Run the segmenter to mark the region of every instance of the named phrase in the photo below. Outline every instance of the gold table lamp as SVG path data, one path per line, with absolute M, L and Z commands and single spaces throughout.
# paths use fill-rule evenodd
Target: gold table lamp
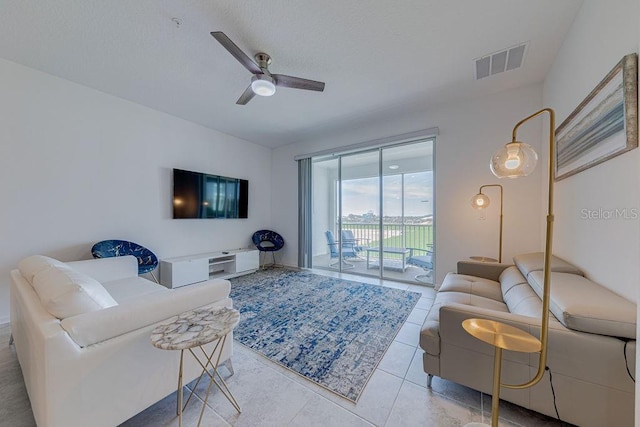
M 548 208 L 546 220 L 546 235 L 544 255 L 541 331 L 539 340 L 526 332 L 497 321 L 482 319 L 468 319 L 463 322 L 463 328 L 473 336 L 495 347 L 494 360 L 492 407 L 492 427 L 498 427 L 499 392 L 501 386 L 514 389 L 522 389 L 531 387 L 539 382 L 543 378 L 546 366 L 548 346 L 549 303 L 553 224 L 554 219 L 553 210 L 553 175 L 555 167 L 555 111 L 550 108 L 544 108 L 518 122 L 513 128 L 512 137 L 512 142 L 508 143 L 493 156 L 490 166 L 493 173 L 499 178 L 515 178 L 528 175 L 534 170 L 537 162 L 537 155 L 531 146 L 525 143 L 517 141 L 517 130 L 524 123 L 545 113 L 549 113 L 549 153 L 548 186 Z M 514 385 L 501 383 L 501 362 L 503 349 L 522 352 L 540 352 L 538 370 L 535 376 L 529 382 Z M 476 422 L 471 425 L 481 425 Z
M 500 189 L 500 206 L 499 229 L 499 256 L 497 260 L 493 258 L 475 256 L 469 257 L 474 260 L 484 262 L 502 262 L 503 236 L 503 186 L 498 184 L 488 184 L 480 186 L 479 192 L 471 200 L 472 207 L 479 210 L 486 209 L 490 204 L 490 199 L 482 192 L 484 188 L 497 187 Z

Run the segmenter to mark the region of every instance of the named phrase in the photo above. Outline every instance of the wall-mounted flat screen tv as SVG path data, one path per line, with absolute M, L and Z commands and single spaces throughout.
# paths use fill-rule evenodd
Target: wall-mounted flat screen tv
M 248 181 L 239 179 L 183 170 L 173 168 L 173 219 L 209 218 L 248 218 Z

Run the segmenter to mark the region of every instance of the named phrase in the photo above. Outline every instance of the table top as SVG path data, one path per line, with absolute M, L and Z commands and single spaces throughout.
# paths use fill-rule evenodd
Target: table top
M 151 342 L 156 348 L 167 350 L 182 350 L 199 346 L 209 343 L 225 336 L 238 324 L 240 316 L 238 310 L 226 307 L 206 307 L 185 312 L 172 318 L 166 323 L 158 326 L 152 331 Z
M 541 351 L 541 343 L 537 338 L 521 329 L 499 322 L 490 320 L 473 318 L 464 320 L 462 323 L 463 328 L 471 335 L 493 346 L 512 351 L 532 353 Z
M 390 253 L 405 254 L 410 252 L 410 250 L 406 248 L 386 247 L 382 250 L 385 253 Z M 367 252 L 379 252 L 381 248 L 377 247 L 368 247 L 370 248 L 366 248 Z

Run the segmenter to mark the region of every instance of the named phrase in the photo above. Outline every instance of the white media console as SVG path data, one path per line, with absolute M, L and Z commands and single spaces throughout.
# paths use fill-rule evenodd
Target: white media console
M 175 288 L 200 282 L 215 278 L 221 278 L 226 279 L 257 271 L 259 267 L 259 251 L 255 249 L 239 249 L 226 251 L 199 254 L 165 259 L 160 261 L 160 283 L 169 288 Z

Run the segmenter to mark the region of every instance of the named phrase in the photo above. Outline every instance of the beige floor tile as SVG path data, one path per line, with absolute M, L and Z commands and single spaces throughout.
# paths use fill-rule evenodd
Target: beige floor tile
M 356 405 L 349 404 L 343 399 L 341 404 L 347 408 L 351 407 L 350 410 L 368 421 L 376 425 L 384 425 L 391 411 L 402 384 L 402 379 L 378 369 L 373 374 Z
M 176 412 L 176 393 L 173 393 L 154 405 L 123 423 L 120 427 L 178 427 L 179 421 Z M 190 401 L 183 414 L 183 426 L 195 426 L 198 421 L 202 407 L 202 401 L 195 396 Z M 206 426 L 213 426 L 217 427 L 230 426 L 225 420 L 209 407 L 205 406 L 201 425 Z M 185 400 L 188 395 L 188 391 L 185 388 Z
M 422 387 L 427 388 L 427 375 L 423 369 L 423 357 L 424 351 L 418 347 L 412 359 L 411 363 L 407 372 L 404 379 Z
M 432 386 L 431 391 L 435 394 L 461 403 L 467 406 L 475 408 L 481 408 L 481 401 L 482 397 L 481 393 L 468 387 L 446 380 L 444 380 L 438 377 L 434 377 L 432 381 Z
M 389 418 L 385 425 L 389 427 L 425 426 L 446 427 L 463 426 L 467 423 L 474 421 L 481 421 L 482 417 L 479 408 L 472 408 L 461 403 L 444 398 L 424 388 L 407 381 L 404 381 Z
M 273 364 L 256 362 L 255 358 L 242 351 L 237 351 L 233 359 L 235 374 L 226 381 L 229 387 L 242 409 L 242 413 L 238 414 L 228 400 L 217 390 L 213 389 L 208 404 L 229 423 L 236 426 L 275 425 L 287 425 L 315 394 L 309 389 L 285 376 L 273 368 Z M 205 396 L 207 384 L 200 384 L 196 392 L 201 396 Z
M 404 378 L 410 365 L 417 347 L 394 341 L 389 347 L 378 366 L 379 369 L 396 376 L 400 378 Z
M 429 310 L 433 304 L 434 300 L 434 298 L 425 297 L 423 296 L 418 302 L 415 307 L 416 308 L 425 310 Z
M 422 326 L 426 317 L 428 313 L 428 310 L 421 309 L 417 308 L 414 308 L 408 317 L 406 321 L 406 322 L 416 324 L 420 326 Z
M 499 407 L 499 416 L 501 424 L 510 425 L 509 423 L 516 425 L 532 427 L 555 427 L 561 424 L 558 420 L 533 411 L 528 410 L 524 408 L 501 399 Z M 492 399 L 491 395 L 483 394 L 483 412 L 486 417 L 491 417 L 492 405 Z M 563 426 L 569 427 L 572 425 L 564 422 Z
M 313 396 L 302 409 L 288 425 L 290 426 L 311 427 L 341 426 L 342 427 L 369 427 L 374 426 L 360 417 L 321 396 Z
M 414 323 L 407 323 L 402 326 L 400 330 L 396 336 L 394 341 L 400 342 L 415 347 L 417 347 L 419 343 L 419 337 L 421 326 Z

